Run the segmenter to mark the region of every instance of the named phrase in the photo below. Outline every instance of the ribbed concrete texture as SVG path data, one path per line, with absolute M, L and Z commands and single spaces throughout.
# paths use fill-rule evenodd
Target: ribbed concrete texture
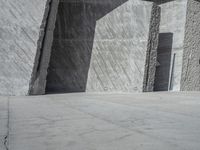
M 190 0 L 188 1 L 187 16 L 186 29 L 184 45 L 183 65 L 182 77 L 181 88 L 182 90 L 191 91 L 200 91 L 200 1 L 198 0 Z
M 44 12 L 46 8 L 47 0 L 33 0 L 29 1 L 25 0 L 1 0 L 0 3 L 0 63 L 0 95 L 24 95 L 28 94 L 29 86 L 30 81 L 37 49 L 39 37 L 40 32 L 40 28 L 44 16 Z
M 159 45 L 160 49 L 159 51 L 163 54 L 159 54 L 158 60 L 159 64 L 157 67 L 158 71 L 158 75 L 156 80 L 159 82 L 160 86 L 159 89 L 157 86 L 155 90 L 161 90 L 159 91 L 165 90 L 180 91 L 181 74 L 182 70 L 182 62 L 183 56 L 185 28 L 186 20 L 187 4 L 188 0 L 159 0 L 158 4 L 161 8 L 161 12 L 160 33 L 163 38 L 160 38 L 160 42 Z
M 146 53 L 149 46 L 149 52 L 152 48 L 156 49 L 157 47 L 159 21 L 159 8 L 156 6 L 153 7 L 153 3 L 139 0 L 112 0 L 94 1 L 91 0 L 87 1 L 61 1 L 59 7 L 53 45 L 48 77 L 47 78 L 47 92 L 81 92 L 85 91 L 90 92 L 100 92 L 104 91 L 111 92 L 125 92 L 142 91 L 145 67 Z M 150 27 L 151 19 L 155 17 L 154 21 Z M 148 40 L 149 38 L 154 38 L 154 40 Z M 153 32 L 151 37 L 149 35 Z M 154 10 L 157 13 L 153 13 Z M 158 30 L 154 30 L 155 27 Z M 149 45 L 148 42 L 152 42 Z

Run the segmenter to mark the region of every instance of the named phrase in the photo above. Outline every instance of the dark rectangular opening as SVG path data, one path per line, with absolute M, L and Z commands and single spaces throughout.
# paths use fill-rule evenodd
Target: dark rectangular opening
M 157 64 L 155 78 L 154 87 L 154 91 L 168 91 L 170 84 L 169 86 L 170 78 L 170 74 L 172 51 L 173 37 L 173 33 L 160 33 L 159 36 L 159 42 L 157 52 Z

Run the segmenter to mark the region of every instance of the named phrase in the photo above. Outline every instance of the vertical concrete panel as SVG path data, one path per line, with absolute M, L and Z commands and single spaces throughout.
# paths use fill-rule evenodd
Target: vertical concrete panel
M 181 90 L 188 91 L 200 91 L 200 1 L 198 0 L 189 0 L 188 2 L 186 26 L 185 38 L 184 45 L 183 64 L 182 78 L 181 83 Z
M 149 31 L 148 45 L 147 48 L 146 57 L 145 70 L 144 74 L 143 89 L 144 92 L 151 92 L 154 90 L 155 76 L 156 72 L 157 58 L 158 45 L 159 39 L 159 35 L 160 17 L 160 7 L 154 4 L 152 8 L 151 19 Z
M 44 12 L 46 8 L 47 0 L 2 0 L 0 3 L 0 63 L 0 95 L 27 95 L 29 88 L 29 84 L 31 77 L 32 72 L 37 49 L 38 45 L 38 41 L 40 36 L 40 28 L 44 16 Z
M 47 70 L 48 70 L 51 53 L 52 45 L 54 36 L 54 31 L 57 13 L 58 8 L 59 0 L 51 0 L 48 6 L 48 2 L 47 4 L 47 8 L 44 13 L 43 23 L 42 27 L 43 33 L 40 37 L 39 43 L 40 42 L 42 43 L 38 45 L 34 66 L 32 76 L 30 84 L 29 93 L 31 95 L 38 95 L 45 94 L 46 82 L 47 74 Z
M 171 58 L 171 63 L 170 72 L 169 81 L 171 80 L 171 82 L 172 83 L 168 82 L 173 85 L 171 85 L 171 90 L 175 91 L 179 91 L 180 89 L 181 76 L 182 68 L 182 60 L 183 54 L 184 38 L 185 30 L 186 16 L 187 4 L 187 0 L 176 0 L 172 1 L 170 0 L 166 0 L 164 1 L 160 0 L 161 14 L 160 33 L 172 33 L 173 35 L 172 49 Z M 175 53 L 175 56 L 174 67 L 172 66 L 173 64 L 173 57 Z M 174 68 L 173 71 L 172 73 L 172 68 Z
M 136 0 L 129 0 L 122 5 L 113 10 L 97 20 L 96 25 L 93 48 L 86 90 L 88 92 L 138 92 L 143 90 L 143 83 L 145 67 L 145 64 L 147 49 L 151 17 L 153 3 L 144 1 Z M 102 5 L 106 5 L 106 3 Z

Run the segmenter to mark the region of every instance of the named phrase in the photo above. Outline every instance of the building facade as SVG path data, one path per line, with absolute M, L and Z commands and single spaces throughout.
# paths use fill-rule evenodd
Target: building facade
M 49 93 L 92 92 L 142 92 L 165 91 L 200 91 L 200 0 L 31 0 L 28 2 L 25 0 L 9 0 L 0 2 L 0 69 L 0 95 L 33 95 Z

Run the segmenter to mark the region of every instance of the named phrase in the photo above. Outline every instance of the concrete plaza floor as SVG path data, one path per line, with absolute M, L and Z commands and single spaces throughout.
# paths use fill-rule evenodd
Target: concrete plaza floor
M 162 92 L 160 93 L 122 94 L 85 94 L 85 93 L 38 96 L 30 97 L 0 97 L 0 150 L 200 150 L 200 93 L 196 92 L 190 92 L 172 93 Z

